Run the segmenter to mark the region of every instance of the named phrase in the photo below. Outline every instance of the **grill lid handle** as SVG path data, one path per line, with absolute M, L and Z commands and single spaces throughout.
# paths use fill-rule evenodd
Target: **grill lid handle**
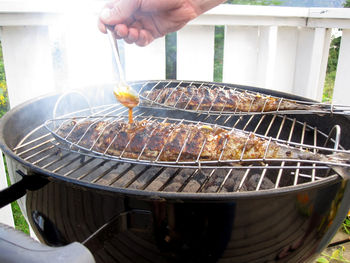
M 22 197 L 26 194 L 27 190 L 31 190 L 32 191 L 37 190 L 45 186 L 49 181 L 46 179 L 38 175 L 27 175 L 18 169 L 16 172 L 17 173 L 22 176 L 22 179 L 19 181 L 6 188 L 5 189 L 0 191 L 0 208 L 1 208 L 13 202 Z
M 5 263 L 15 263 L 19 262 L 34 263 L 65 263 L 69 262 L 74 263 L 94 263 L 95 261 L 89 250 L 81 244 L 76 242 L 70 244 L 62 247 L 49 247 L 36 241 L 23 233 L 8 226 L 0 223 L 0 262 Z
M 129 229 L 137 229 L 138 231 L 151 232 L 153 231 L 153 216 L 152 212 L 147 210 L 134 209 L 116 215 L 98 229 L 89 237 L 81 243 L 85 246 L 93 253 L 99 250 L 104 246 L 104 242 L 110 239 L 115 235 Z

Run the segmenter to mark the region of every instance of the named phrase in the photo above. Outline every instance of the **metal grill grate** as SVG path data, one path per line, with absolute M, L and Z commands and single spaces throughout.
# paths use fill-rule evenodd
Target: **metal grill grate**
M 337 105 L 286 99 L 260 93 L 261 92 L 248 91 L 239 86 L 235 87 L 202 82 L 170 81 L 152 81 L 132 84 L 139 92 L 143 106 L 156 107 L 163 107 L 190 112 L 214 115 L 234 115 L 257 114 L 322 114 L 326 113 L 337 114 L 344 114 L 345 111 L 349 111 L 349 106 Z
M 209 126 L 210 124 L 182 119 L 164 118 L 149 116 L 136 116 L 135 121 L 140 123 L 144 126 L 149 126 L 152 128 L 147 131 L 145 142 L 137 140 L 139 146 L 135 151 L 129 147 L 133 142 L 135 137 L 146 131 L 142 129 L 140 133 L 130 134 L 127 139 L 126 144 L 119 149 L 117 155 L 111 155 L 109 152 L 115 142 L 122 139 L 120 130 L 113 130 L 117 123 L 123 123 L 129 127 L 127 117 L 123 116 L 91 116 L 79 118 L 80 117 L 49 120 L 45 122 L 45 126 L 61 144 L 61 147 L 65 147 L 69 150 L 91 155 L 96 157 L 114 161 L 119 161 L 139 163 L 151 165 L 162 165 L 175 167 L 200 168 L 212 168 L 214 164 L 216 169 L 225 168 L 229 168 L 236 163 L 242 164 L 254 162 L 269 162 L 273 161 L 298 162 L 317 164 L 343 165 L 347 167 L 347 164 L 329 162 L 313 159 L 295 159 L 285 156 L 269 157 L 268 150 L 276 145 L 279 147 L 294 150 L 298 147 L 301 151 L 302 157 L 312 151 L 315 153 L 319 151 L 338 152 L 338 150 L 322 147 L 315 145 L 308 145 L 303 143 L 306 129 L 306 123 L 303 124 L 301 142 L 284 141 L 277 138 L 256 135 L 254 132 L 245 132 L 234 128 L 230 129 L 223 126 Z M 223 158 L 224 152 L 232 150 L 228 148 L 229 138 L 222 139 L 223 145 L 219 152 L 217 158 L 208 160 L 202 158 L 203 150 L 208 143 L 205 138 L 200 144 L 199 152 L 189 159 L 182 160 L 182 156 L 187 145 L 191 144 L 190 137 L 194 136 L 201 128 L 206 129 L 221 129 L 226 131 L 225 134 L 232 133 L 235 138 L 242 139 L 242 141 L 235 140 L 235 144 L 242 145 L 238 149 L 234 148 L 233 151 L 238 151 L 238 158 L 231 159 Z M 162 136 L 169 138 L 181 128 L 185 135 L 181 140 L 174 140 L 179 147 L 177 152 L 172 157 L 173 161 L 168 160 L 162 161 L 161 157 L 163 153 L 168 145 L 173 148 L 174 142 L 165 142 L 160 148 L 155 156 L 144 156 L 145 149 L 151 147 L 151 139 L 158 127 L 163 125 L 170 128 L 168 133 Z M 259 138 L 263 140 L 262 148 L 253 153 L 253 156 L 257 154 L 258 157 L 246 157 L 248 150 L 248 144 L 259 142 L 254 138 Z M 105 145 L 103 149 L 94 149 L 100 139 L 109 136 L 108 144 Z M 67 131 L 63 134 L 59 133 L 60 131 L 68 123 Z M 71 142 L 70 138 L 74 133 L 79 135 Z M 133 132 L 131 128 L 126 128 L 125 133 Z M 127 154 L 128 151 L 133 151 L 131 159 Z M 221 165 L 227 163 L 228 167 Z M 193 132 L 191 128 L 197 128 Z M 95 136 L 87 136 L 91 134 L 95 134 Z M 82 142 L 88 140 L 88 144 Z M 112 136 L 108 135 L 112 132 Z
M 292 164 L 286 160 L 280 160 L 274 163 L 257 163 L 241 166 L 223 165 L 219 167 L 209 165 L 200 167 L 187 164 L 175 164 L 150 165 L 154 163 L 136 163 L 132 160 L 119 162 L 120 160 L 96 158 L 95 153 L 82 153 L 81 148 L 74 151 L 58 148 L 59 144 L 43 124 L 29 133 L 18 145 L 14 150 L 18 156 L 38 167 L 61 176 L 90 183 L 117 188 L 124 188 L 151 191 L 174 192 L 187 192 L 210 193 L 255 191 L 267 189 L 274 189 L 287 188 L 307 183 L 323 180 L 335 174 L 327 165 L 300 160 Z M 314 127 L 286 116 L 270 115 L 230 116 L 210 116 L 193 114 L 185 119 L 196 119 L 195 124 L 204 121 L 232 128 L 238 128 L 248 132 L 253 132 L 266 137 L 271 137 L 275 140 L 284 140 L 288 144 L 300 147 L 307 145 L 313 151 L 324 148 L 324 146 L 338 148 L 339 141 L 340 127 L 336 126 L 330 137 Z M 91 115 L 91 109 L 71 114 L 65 117 L 70 118 L 75 115 L 97 118 L 99 116 L 105 119 L 114 117 L 123 118 L 126 113 L 125 108 L 114 105 L 109 105 L 101 107 L 94 108 Z M 135 117 L 140 118 L 150 115 L 160 118 L 164 115 L 174 114 L 173 118 L 177 119 L 177 113 L 140 107 L 135 110 Z

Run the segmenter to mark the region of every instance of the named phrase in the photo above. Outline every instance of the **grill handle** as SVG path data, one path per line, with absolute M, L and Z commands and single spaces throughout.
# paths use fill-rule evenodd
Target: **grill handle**
M 81 96 L 86 103 L 92 115 L 93 113 L 93 111 L 89 100 L 87 96 L 82 93 L 81 91 L 75 90 L 71 90 L 62 94 L 57 100 L 54 106 L 53 111 L 53 120 L 57 119 L 58 118 L 58 114 L 57 115 L 58 110 L 58 106 L 59 106 L 65 97 L 66 99 L 68 95 L 70 95 L 75 94 Z M 66 116 L 63 114 L 62 113 L 60 117 Z M 67 104 L 63 104 L 62 108 L 63 106 Z M 81 102 L 81 101 L 82 100 L 78 101 Z M 68 102 L 69 104 L 69 101 Z
M 85 246 L 93 253 L 97 251 L 103 247 L 105 242 L 111 239 L 115 235 L 129 229 L 138 229 L 136 230 L 150 233 L 153 229 L 153 216 L 152 212 L 147 210 L 133 209 L 116 215 L 98 229 L 89 237 L 81 243 Z
M 6 188 L 5 189 L 0 191 L 0 208 L 1 208 L 11 203 L 24 196 L 28 190 L 34 191 L 39 189 L 46 185 L 49 181 L 46 179 L 40 176 L 34 175 L 27 175 L 22 172 L 23 171 L 17 170 L 16 173 L 22 176 L 22 179 L 19 181 Z
M 79 243 L 75 242 L 62 247 L 50 247 L 43 244 L 39 243 L 22 232 L 16 230 L 6 225 L 0 223 L 0 262 L 5 263 L 15 263 L 19 262 L 34 263 L 65 263 L 69 262 L 76 263 L 91 263 L 96 262 L 88 249 Z

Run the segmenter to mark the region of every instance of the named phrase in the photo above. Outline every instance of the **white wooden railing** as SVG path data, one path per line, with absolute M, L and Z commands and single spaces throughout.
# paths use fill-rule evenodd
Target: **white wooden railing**
M 350 104 L 350 9 L 269 7 L 263 6 L 243 6 L 221 5 L 194 20 L 177 33 L 177 79 L 212 81 L 214 66 L 214 31 L 216 25 L 225 25 L 225 33 L 223 67 L 223 82 L 249 85 L 282 91 L 321 100 L 332 29 L 342 29 L 342 39 L 334 93 L 334 103 Z M 47 93 L 114 81 L 114 69 L 107 37 L 98 31 L 96 25 L 96 17 L 103 3 L 99 1 L 50 1 L 14 0 L 6 1 L 0 0 L 0 16 L 1 38 L 10 103 L 12 107 L 28 99 Z M 166 67 L 165 38 L 161 38 L 144 48 L 121 43 L 126 79 L 130 80 L 149 79 L 165 79 Z M 8 209 L 0 209 L 0 221 L 13 224 L 13 220 L 8 215 L 12 212 Z M 0 169 L 0 188 L 6 187 L 4 172 Z

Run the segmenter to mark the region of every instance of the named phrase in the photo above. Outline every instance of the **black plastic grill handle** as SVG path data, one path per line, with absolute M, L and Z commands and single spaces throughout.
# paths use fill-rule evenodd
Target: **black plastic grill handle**
M 0 263 L 16 263 L 20 262 L 33 263 L 48 263 L 46 262 L 55 263 L 94 263 L 95 261 L 89 250 L 81 244 L 76 242 L 70 244 L 62 247 L 50 247 L 36 241 L 23 233 L 8 226 L 0 223 Z

